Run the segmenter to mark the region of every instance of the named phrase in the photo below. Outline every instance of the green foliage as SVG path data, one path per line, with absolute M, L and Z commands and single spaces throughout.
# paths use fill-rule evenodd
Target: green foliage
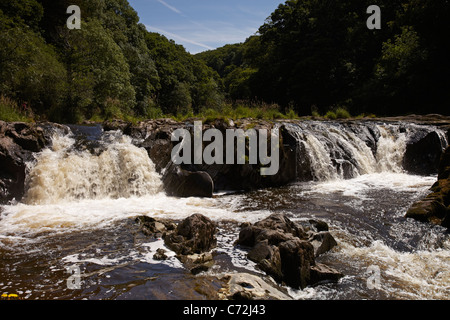
M 28 116 L 27 113 L 31 112 L 26 105 L 23 105 L 21 110 L 14 100 L 11 99 L 4 96 L 0 96 L 0 120 L 11 122 L 30 122 L 32 118 Z
M 189 114 L 204 107 L 218 108 L 223 102 L 223 95 L 217 82 L 218 75 L 203 62 L 186 52 L 184 48 L 161 36 L 150 32 L 140 23 L 137 13 L 126 0 L 62 0 L 57 2 L 49 0 L 20 0 L 0 3 L 0 93 L 30 104 L 37 117 L 63 122 L 79 122 L 85 119 L 107 119 L 116 117 L 133 119 L 158 117 L 164 114 Z M 68 30 L 65 25 L 67 17 L 66 8 L 74 3 L 82 9 L 81 30 Z
M 337 118 L 337 116 L 335 112 L 330 110 L 325 114 L 325 118 L 331 120 L 336 120 Z
M 161 35 L 147 31 L 135 11 L 126 0 L 17 0 L 0 2 L 0 94 L 2 98 L 2 118 L 19 119 L 22 115 L 19 106 L 29 106 L 30 112 L 22 116 L 64 122 L 79 122 L 85 119 L 103 120 L 117 117 L 132 120 L 170 116 L 179 119 L 195 116 L 210 119 L 214 117 L 233 119 L 247 118 L 268 119 L 293 119 L 312 114 L 313 118 L 345 119 L 357 114 L 364 116 L 431 112 L 448 114 L 450 79 L 450 49 L 448 21 L 450 7 L 447 0 L 376 0 L 382 11 L 382 30 L 368 30 L 365 23 L 368 16 L 365 9 L 374 1 L 364 0 L 325 1 L 321 0 L 288 0 L 280 4 L 260 28 L 258 34 L 251 36 L 244 42 L 192 55 L 181 46 Z M 82 9 L 82 30 L 67 30 L 66 25 L 66 8 L 74 3 Z
M 68 32 L 67 41 L 69 49 L 66 57 L 69 73 L 68 81 L 71 89 L 69 95 L 68 105 L 73 110 L 81 111 L 84 116 L 90 114 L 90 109 L 100 108 L 107 118 L 122 113 L 130 113 L 136 104 L 134 88 L 131 84 L 131 75 L 124 54 L 114 40 L 111 33 L 105 30 L 98 20 L 84 21 L 82 29 Z
M 352 114 L 377 113 L 384 115 L 431 112 L 448 113 L 450 78 L 442 76 L 450 71 L 450 42 L 443 40 L 449 37 L 448 19 L 450 8 L 446 0 L 427 1 L 419 0 L 380 0 L 376 2 L 362 0 L 329 1 L 315 0 L 289 0 L 279 6 L 259 29 L 259 36 L 250 37 L 245 43 L 230 45 L 197 55 L 202 59 L 222 77 L 227 97 L 234 100 L 259 98 L 257 99 L 278 103 L 283 111 L 292 107 L 300 115 L 310 114 L 312 105 L 316 107 L 313 116 L 318 117 L 328 111 L 333 106 L 344 104 Z M 366 8 L 374 3 L 381 7 L 382 14 L 382 30 L 368 30 L 365 23 L 367 18 Z M 349 115 L 341 114 L 343 118 Z
M 341 119 L 346 119 L 351 118 L 351 117 L 350 113 L 346 109 L 342 107 L 338 107 L 335 112 L 336 116 L 336 118 Z
M 222 103 L 223 99 L 216 81 L 217 75 L 202 61 L 186 52 L 182 46 L 176 44 L 165 37 L 156 33 L 147 33 L 145 39 L 159 74 L 161 88 L 157 94 L 156 101 L 164 113 L 173 115 L 180 114 L 188 114 L 192 112 L 198 113 L 203 106 L 216 108 Z
M 25 26 L 4 24 L 0 26 L 0 94 L 8 96 L 15 100 L 24 102 L 33 106 L 37 113 L 46 116 L 58 105 L 62 102 L 65 90 L 65 85 L 66 71 L 63 64 L 59 60 L 56 51 L 50 46 L 46 44 L 43 38 Z

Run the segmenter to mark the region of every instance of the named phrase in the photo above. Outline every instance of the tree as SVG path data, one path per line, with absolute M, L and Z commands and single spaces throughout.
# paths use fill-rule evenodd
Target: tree
M 131 113 L 136 103 L 134 89 L 131 83 L 131 76 L 128 64 L 120 48 L 114 41 L 110 31 L 105 30 L 99 20 L 84 20 L 81 30 L 72 30 L 66 34 L 67 47 L 65 51 L 68 74 L 69 92 L 67 103 L 70 110 L 69 114 L 77 120 L 84 115 L 88 117 L 99 111 L 106 115 L 105 105 L 112 105 L 106 101 L 116 100 L 120 113 Z
M 63 100 L 66 88 L 65 85 L 66 71 L 63 64 L 59 60 L 56 52 L 52 46 L 47 45 L 41 36 L 22 24 L 22 22 L 14 22 L 14 19 L 9 19 L 0 10 L 0 93 L 14 99 L 19 102 L 33 105 L 35 109 L 38 113 L 47 117 L 51 117 L 53 112 Z

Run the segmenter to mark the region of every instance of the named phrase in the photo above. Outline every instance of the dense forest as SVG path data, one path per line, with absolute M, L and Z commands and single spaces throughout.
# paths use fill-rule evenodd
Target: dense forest
M 279 104 L 283 109 L 292 108 L 300 114 L 323 113 L 330 109 L 344 107 L 353 114 L 372 113 L 379 115 L 392 115 L 433 112 L 449 114 L 450 88 L 450 1 L 446 0 L 345 0 L 341 1 L 325 0 L 290 0 L 279 6 L 259 29 L 259 34 L 249 38 L 244 44 L 230 45 L 197 55 L 220 74 L 226 95 L 232 99 L 258 99 Z M 381 29 L 369 30 L 365 24 L 370 15 L 366 13 L 368 6 L 377 4 L 381 10 Z
M 0 120 L 44 119 L 61 122 L 99 121 L 112 118 L 137 119 L 210 113 L 222 114 L 243 106 L 276 110 L 272 115 L 323 115 L 329 110 L 343 109 L 352 114 L 400 115 L 410 113 L 449 113 L 447 105 L 450 100 L 450 24 L 450 0 L 379 0 L 375 1 L 353 0 L 289 0 L 279 6 L 260 28 L 258 34 L 250 36 L 244 43 L 227 45 L 218 49 L 192 55 L 181 46 L 159 34 L 148 31 L 139 21 L 138 14 L 126 0 L 16 0 L 0 2 Z M 78 5 L 82 12 L 82 27 L 78 30 L 69 30 L 66 25 L 68 5 Z M 368 6 L 373 4 L 381 8 L 382 29 L 369 30 L 366 25 Z

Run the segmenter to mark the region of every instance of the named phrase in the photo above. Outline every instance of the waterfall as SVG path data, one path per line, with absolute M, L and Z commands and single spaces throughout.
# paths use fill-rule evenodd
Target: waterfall
M 378 141 L 378 145 L 376 155 L 377 164 L 377 168 L 379 172 L 389 172 L 400 173 L 403 171 L 402 164 L 403 156 L 406 150 L 406 142 L 407 136 L 405 132 L 398 132 L 398 128 L 392 127 L 382 126 L 378 126 L 379 131 L 381 135 Z
M 397 123 L 390 124 L 369 122 L 351 123 L 306 121 L 295 123 L 290 123 L 285 126 L 297 142 L 297 180 L 307 180 L 311 179 L 319 181 L 354 178 L 366 174 L 389 172 L 394 173 L 404 173 L 403 162 L 408 142 L 418 135 L 425 135 L 431 132 L 436 132 L 440 139 L 442 151 L 448 144 L 444 131 L 431 126 L 421 126 L 413 124 Z
M 77 148 L 77 139 L 72 135 L 64 135 L 56 133 L 53 138 L 52 147 L 44 150 L 36 156 L 36 162 L 30 167 L 27 182 L 27 191 L 23 201 L 28 204 L 50 204 L 87 199 L 103 199 L 108 198 L 115 199 L 156 194 L 162 190 L 162 183 L 153 163 L 145 150 L 134 146 L 130 138 L 118 132 L 113 132 L 104 135 L 99 142 L 100 151 L 94 152 Z
M 93 134 L 91 141 L 81 140 L 73 133 L 68 134 L 56 133 L 53 138 L 52 146 L 35 155 L 36 161 L 29 167 L 26 184 L 26 191 L 23 202 L 27 204 L 51 204 L 88 199 L 117 199 L 153 195 L 163 191 L 163 182 L 146 150 L 135 146 L 131 138 L 118 131 L 112 131 L 98 135 Z M 301 121 L 284 124 L 290 134 L 295 138 L 297 154 L 297 180 L 309 180 L 324 181 L 355 178 L 361 175 L 386 172 L 395 173 L 404 173 L 404 156 L 410 139 L 422 138 L 431 132 L 437 132 L 443 149 L 448 143 L 444 132 L 434 127 L 422 126 L 409 123 L 342 122 Z

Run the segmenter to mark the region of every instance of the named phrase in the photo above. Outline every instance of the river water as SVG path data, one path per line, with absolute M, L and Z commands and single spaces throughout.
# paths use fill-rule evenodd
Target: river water
M 75 137 L 55 134 L 52 147 L 36 155 L 37 161 L 29 166 L 28 189 L 23 202 L 1 207 L 0 219 L 0 294 L 15 294 L 24 299 L 214 299 L 213 288 L 220 288 L 220 281 L 214 279 L 227 272 L 242 271 L 262 275 L 252 262 L 247 259 L 245 250 L 234 245 L 242 222 L 255 222 L 275 212 L 285 213 L 292 220 L 316 218 L 326 221 L 338 244 L 333 250 L 321 256 L 317 260 L 342 272 L 345 276 L 337 283 L 329 283 L 298 290 L 286 287 L 282 288 L 294 299 L 450 299 L 450 241 L 448 232 L 443 228 L 403 218 L 411 203 L 425 195 L 436 180 L 436 176 L 418 176 L 407 174 L 401 169 L 401 155 L 404 151 L 404 135 L 388 135 L 387 130 L 381 130 L 377 153 L 370 155 L 366 147 L 352 135 L 329 131 L 343 145 L 352 150 L 357 160 L 352 178 L 343 179 L 340 169 L 332 168 L 324 138 L 313 134 L 302 138 L 312 160 L 314 180 L 297 182 L 287 186 L 242 193 L 217 193 L 212 199 L 167 197 L 163 192 L 161 180 L 145 151 L 134 146 L 131 139 L 117 132 L 96 136 L 92 148 L 78 148 Z M 140 233 L 135 217 L 142 215 L 179 220 L 195 213 L 203 214 L 218 223 L 218 245 L 215 255 L 216 263 L 213 268 L 197 277 L 190 274 L 169 250 L 167 260 L 161 261 L 152 258 L 157 248 L 165 248 L 162 239 L 151 239 Z M 208 281 L 211 291 L 207 291 L 204 281 Z

